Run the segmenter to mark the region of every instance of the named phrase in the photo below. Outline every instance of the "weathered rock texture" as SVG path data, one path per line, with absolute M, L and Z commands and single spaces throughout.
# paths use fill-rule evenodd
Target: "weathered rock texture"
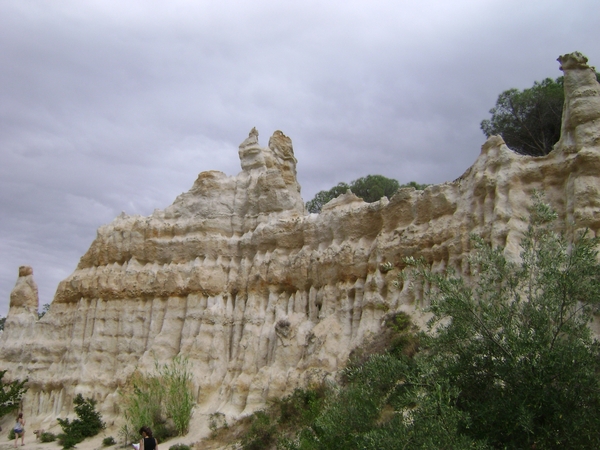
M 468 274 L 469 233 L 477 233 L 516 256 L 533 190 L 543 191 L 557 210 L 568 233 L 586 227 L 596 234 L 600 228 L 600 95 L 594 72 L 579 53 L 560 57 L 565 76 L 566 98 L 562 138 L 553 152 L 544 157 L 523 156 L 509 150 L 499 136 L 488 139 L 475 163 L 457 180 L 418 191 L 403 188 L 392 198 L 368 205 L 349 193 L 325 205 L 321 214 L 306 215 L 296 176 L 295 160 L 290 139 L 277 130 L 266 148 L 259 145 L 255 129 L 239 148 L 242 170 L 235 178 L 213 171 L 201 173 L 189 192 L 179 196 L 171 206 L 148 217 L 122 215 L 97 231 L 98 235 L 72 275 L 60 283 L 49 312 L 39 321 L 30 318 L 36 295 L 29 275 L 19 278 L 1 343 L 0 359 L 12 377 L 29 377 L 31 387 L 24 403 L 26 416 L 51 420 L 70 411 L 74 394 L 95 395 L 105 417 L 116 416 L 117 389 L 136 368 L 144 370 L 177 355 L 186 355 L 193 365 L 201 411 L 241 415 L 263 405 L 268 397 L 279 396 L 312 379 L 319 380 L 343 366 L 351 349 L 379 330 L 386 313 L 397 310 L 416 311 L 420 293 L 392 285 L 405 256 L 424 255 L 435 267 L 452 266 Z

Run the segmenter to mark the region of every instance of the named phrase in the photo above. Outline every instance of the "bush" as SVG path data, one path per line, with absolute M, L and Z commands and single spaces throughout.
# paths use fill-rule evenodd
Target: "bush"
M 216 437 L 218 430 L 223 429 L 228 429 L 228 424 L 226 418 L 224 414 L 219 412 L 216 412 L 209 415 L 209 428 L 211 431 L 211 437 Z
M 40 441 L 43 443 L 52 442 L 56 441 L 57 437 L 54 433 L 48 432 L 42 432 L 40 436 Z
M 183 444 L 179 443 L 181 444 L 176 444 L 169 447 L 169 450 L 191 450 L 191 448 L 189 445 Z
M 67 419 L 57 419 L 63 431 L 58 437 L 60 444 L 66 449 L 74 447 L 77 443 L 82 442 L 85 438 L 97 435 L 101 430 L 105 428 L 105 424 L 101 419 L 100 413 L 95 410 L 96 401 L 91 398 L 84 399 L 82 395 L 78 394 L 74 400 L 76 415 L 79 417 L 71 422 Z
M 102 442 L 102 445 L 105 447 L 111 446 L 116 444 L 116 443 L 115 439 L 111 436 L 104 438 Z
M 14 440 L 16 436 L 13 428 L 12 427 L 9 431 L 8 435 L 8 439 L 10 440 Z
M 120 431 L 127 442 L 130 436 L 135 435 L 142 426 L 149 426 L 153 431 L 153 435 L 161 442 L 177 435 L 185 435 L 188 431 L 193 407 L 195 403 L 190 371 L 187 359 L 175 357 L 170 364 L 161 365 L 155 364 L 156 371 L 152 374 L 147 375 L 136 372 L 129 381 L 128 386 L 120 392 L 123 400 L 124 414 L 126 423 Z
M 277 430 L 274 423 L 271 422 L 271 419 L 265 411 L 258 411 L 253 414 L 250 430 L 242 439 L 242 446 L 243 450 L 263 450 L 268 448 L 275 443 L 276 439 Z
M 282 399 L 279 403 L 279 424 L 285 426 L 289 424 L 295 426 L 306 425 L 313 421 L 319 413 L 326 397 L 327 391 L 323 384 L 316 387 L 308 389 L 297 389 L 290 395 Z
M 162 388 L 162 393 L 167 417 L 173 420 L 178 435 L 181 436 L 185 434 L 189 431 L 189 426 L 192 410 L 195 403 L 191 382 L 192 377 L 188 367 L 187 360 L 179 357 L 175 357 L 171 364 L 166 364 L 161 366 L 157 365 L 157 371 L 160 377 L 163 381 Z
M 392 345 L 367 346 L 368 350 L 388 348 L 382 352 L 359 357 L 343 371 L 343 384 L 332 390 L 311 420 L 293 435 L 279 437 L 278 446 L 290 450 L 313 449 L 334 450 L 427 448 L 478 449 L 564 448 L 575 449 L 600 448 L 597 424 L 600 420 L 600 344 L 592 336 L 589 326 L 594 310 L 600 303 L 600 265 L 597 258 L 600 239 L 578 236 L 568 239 L 554 228 L 555 212 L 535 196 L 531 212 L 530 225 L 522 241 L 520 259 L 515 261 L 506 257 L 502 248 L 493 248 L 479 237 L 473 237 L 474 247 L 469 263 L 470 278 L 464 278 L 449 270 L 434 272 L 424 259 L 406 258 L 410 277 L 424 289 L 431 317 L 429 333 L 421 333 L 415 343 L 420 349 L 413 354 L 409 324 L 404 315 L 389 315 L 383 330 L 385 343 L 392 337 Z M 242 441 L 245 449 L 268 448 L 273 445 L 273 427 L 265 413 L 255 418 L 247 437 Z M 286 420 L 301 423 L 302 400 L 282 408 Z
M 0 370 L 0 418 L 9 413 L 19 408 L 20 403 L 23 396 L 26 393 L 27 389 L 24 385 L 27 383 L 28 379 L 22 381 L 14 380 L 8 383 L 4 383 L 2 379 L 8 370 Z

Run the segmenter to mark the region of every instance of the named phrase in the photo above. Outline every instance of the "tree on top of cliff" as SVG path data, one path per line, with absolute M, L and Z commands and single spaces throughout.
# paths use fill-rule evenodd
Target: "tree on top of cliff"
M 540 82 L 536 81 L 532 87 L 521 91 L 515 88 L 507 90 L 500 94 L 496 102 L 496 106 L 489 111 L 492 115 L 492 119 L 481 121 L 481 128 L 487 138 L 493 135 L 501 135 L 509 148 L 516 152 L 524 155 L 541 156 L 548 154 L 560 137 L 562 112 L 564 100 L 563 78 L 559 77 L 555 80 L 548 78 Z
M 492 115 L 491 119 L 482 121 L 480 126 L 487 138 L 493 135 L 501 135 L 509 148 L 520 154 L 534 156 L 542 156 L 547 154 L 552 150 L 555 143 L 560 139 L 562 115 L 564 103 L 564 95 L 563 76 L 554 80 L 547 78 L 540 82 L 535 81 L 532 87 L 521 91 L 515 88 L 504 91 L 499 96 L 494 107 L 489 111 Z M 596 73 L 597 78 L 600 82 L 600 74 Z
M 368 203 L 376 202 L 385 196 L 391 198 L 398 189 L 402 187 L 413 187 L 418 190 L 424 189 L 427 185 L 419 184 L 413 181 L 406 184 L 400 185 L 398 181 L 381 175 L 367 175 L 367 176 L 359 178 L 351 182 L 350 185 L 344 182 L 339 183 L 328 191 L 321 191 L 316 194 L 314 198 L 306 203 L 307 210 L 311 213 L 319 213 L 325 204 L 350 190 L 354 194 Z
M 0 418 L 12 411 L 13 411 L 19 408 L 21 400 L 27 389 L 25 386 L 28 380 L 26 379 L 23 381 L 15 380 L 9 383 L 2 382 L 2 379 L 7 371 L 2 369 L 0 372 Z

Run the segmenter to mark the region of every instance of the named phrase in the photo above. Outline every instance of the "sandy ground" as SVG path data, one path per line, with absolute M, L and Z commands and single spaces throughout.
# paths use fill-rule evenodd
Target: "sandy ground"
M 119 435 L 118 426 L 109 426 L 98 435 L 92 438 L 87 439 L 76 446 L 76 450 L 114 450 L 124 448 L 124 444 Z M 190 426 L 190 432 L 184 436 L 171 439 L 163 443 L 159 443 L 159 450 L 168 450 L 170 446 L 181 443 L 191 446 L 199 442 L 210 433 L 208 426 L 208 417 L 204 415 L 194 414 Z M 60 450 L 61 446 L 56 442 L 42 443 L 38 440 L 33 432 L 36 428 L 30 426 L 26 421 L 25 445 L 21 447 L 21 439 L 18 440 L 18 449 L 23 450 Z M 3 421 L 0 436 L 0 450 L 14 450 L 14 440 L 8 441 L 8 435 L 12 422 Z M 102 443 L 103 439 L 111 435 L 118 444 L 108 447 L 103 447 Z M 62 430 L 57 426 L 54 428 L 46 430 L 57 434 Z M 132 446 L 128 446 L 129 450 L 133 450 Z

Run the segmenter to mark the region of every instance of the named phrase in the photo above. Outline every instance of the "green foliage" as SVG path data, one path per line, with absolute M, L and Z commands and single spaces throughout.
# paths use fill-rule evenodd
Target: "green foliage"
M 4 331 L 5 320 L 6 322 L 6 317 L 0 317 L 0 330 Z
M 212 437 L 216 437 L 219 430 L 228 429 L 228 425 L 224 413 L 216 412 L 209 415 L 209 428 L 211 432 Z
M 40 434 L 40 438 L 39 438 L 42 443 L 52 442 L 56 441 L 57 437 L 54 433 L 48 432 L 44 432 Z
M 156 372 L 147 376 L 136 372 L 131 379 L 128 387 L 121 391 L 124 414 L 126 422 L 121 432 L 127 442 L 143 426 L 149 426 L 153 431 L 153 435 L 161 442 L 177 435 L 183 435 L 188 432 L 191 415 L 195 400 L 192 384 L 192 378 L 187 359 L 177 357 L 169 364 L 161 365 L 155 364 Z
M 14 429 L 11 427 L 8 434 L 8 440 L 14 440 L 16 436 Z
M 115 439 L 111 436 L 104 438 L 102 442 L 103 447 L 107 447 L 115 445 L 116 443 Z
M 255 414 L 249 434 L 241 441 L 245 448 L 314 449 L 394 449 L 469 448 L 486 449 L 561 448 L 578 449 L 599 448 L 600 439 L 596 429 L 600 418 L 600 345 L 593 339 L 589 327 L 594 309 L 600 302 L 600 265 L 597 260 L 599 239 L 580 235 L 568 240 L 554 229 L 555 212 L 536 195 L 531 211 L 530 225 L 521 243 L 522 249 L 519 261 L 507 258 L 502 248 L 492 248 L 479 237 L 473 236 L 473 254 L 470 259 L 471 277 L 467 281 L 450 270 L 434 273 L 424 260 L 407 259 L 409 277 L 424 286 L 431 316 L 428 333 L 414 334 L 414 327 L 403 312 L 386 316 L 381 337 L 366 345 L 364 351 L 368 356 L 354 356 L 337 387 L 323 390 L 323 396 L 311 391 L 297 391 L 267 411 Z
M 191 450 L 191 448 L 189 445 L 183 444 L 176 444 L 169 447 L 169 450 Z
M 68 419 L 57 419 L 63 431 L 58 437 L 60 443 L 65 449 L 74 447 L 77 443 L 82 442 L 85 438 L 97 435 L 105 426 L 100 413 L 95 409 L 96 401 L 92 398 L 84 398 L 80 393 L 74 398 L 75 412 L 78 418 L 71 421 Z
M 559 77 L 555 80 L 548 78 L 540 82 L 535 82 L 531 88 L 522 91 L 513 88 L 501 93 L 497 100 L 495 107 L 490 110 L 493 118 L 481 122 L 481 129 L 487 137 L 494 135 L 501 135 L 509 148 L 520 154 L 536 156 L 542 156 L 550 152 L 553 146 L 560 139 L 562 111 L 564 100 L 563 78 Z
M 267 413 L 263 411 L 258 411 L 253 414 L 250 429 L 247 434 L 243 437 L 241 442 L 243 450 L 263 450 L 268 448 L 276 442 L 277 430 L 275 424 Z
M 174 435 L 173 431 L 164 436 L 162 431 L 165 427 L 166 418 L 163 418 L 161 398 L 161 392 L 162 388 L 159 378 L 154 376 L 148 376 L 135 372 L 129 381 L 129 385 L 120 392 L 122 399 L 122 405 L 126 423 L 120 433 L 124 435 L 124 439 L 127 443 L 133 438 L 137 437 L 139 429 L 143 426 L 149 426 L 153 431 L 156 438 L 163 442 L 168 435 Z
M 316 194 L 314 198 L 306 203 L 307 210 L 311 213 L 319 213 L 324 205 L 335 198 L 345 193 L 350 189 L 349 185 L 343 182 L 340 182 L 334 187 L 327 191 L 321 191 Z
M 50 305 L 47 303 L 43 305 L 41 312 L 38 312 L 38 319 L 40 319 L 48 312 Z
M 532 87 L 521 91 L 517 89 L 510 89 L 500 94 L 496 102 L 496 106 L 489 111 L 493 118 L 481 121 L 481 129 L 487 137 L 494 135 L 501 135 L 509 148 L 520 154 L 535 156 L 542 156 L 548 154 L 560 137 L 562 115 L 564 104 L 563 76 L 554 80 L 547 78 L 540 82 L 535 81 Z M 596 78 L 600 82 L 600 73 L 596 73 Z
M 173 420 L 178 435 L 185 435 L 189 430 L 189 425 L 193 408 L 195 404 L 195 400 L 194 393 L 192 389 L 192 376 L 188 366 L 187 358 L 175 357 L 171 364 L 159 365 L 156 366 L 157 372 L 162 380 L 163 396 L 164 405 L 167 416 Z
M 385 196 L 391 198 L 400 186 L 397 180 L 388 178 L 381 175 L 368 175 L 352 182 L 350 188 L 353 193 L 368 203 L 376 202 Z
M 322 385 L 307 389 L 297 389 L 290 395 L 278 402 L 279 416 L 278 423 L 283 426 L 293 425 L 295 427 L 302 425 L 307 425 L 314 421 L 322 409 L 327 393 L 327 389 Z
M 0 418 L 13 411 L 19 408 L 20 403 L 23 396 L 26 393 L 27 389 L 25 385 L 29 379 L 22 380 L 24 381 L 15 380 L 9 383 L 2 382 L 2 379 L 8 370 L 0 370 Z
M 417 272 L 431 287 L 431 329 L 437 332 L 429 338 L 431 371 L 435 380 L 443 380 L 456 391 L 456 408 L 468 415 L 457 423 L 459 432 L 474 439 L 486 441 L 495 448 L 596 448 L 600 442 L 596 427 L 600 417 L 600 387 L 598 376 L 600 369 L 600 350 L 589 329 L 593 309 L 600 301 L 600 267 L 596 259 L 598 239 L 578 236 L 571 242 L 551 228 L 557 214 L 537 196 L 532 209 L 529 228 L 522 242 L 521 263 L 508 260 L 501 249 L 492 249 L 479 238 L 473 237 L 477 252 L 470 262 L 478 271 L 478 281 L 473 287 L 450 271 L 440 274 L 429 271 L 422 261 L 416 264 Z
M 388 178 L 381 175 L 369 175 L 352 181 L 350 185 L 343 182 L 339 183 L 328 191 L 321 191 L 317 193 L 313 199 L 307 202 L 306 207 L 310 213 L 319 213 L 324 205 L 330 201 L 345 193 L 349 190 L 366 202 L 370 203 L 378 201 L 384 196 L 391 198 L 399 188 L 410 187 L 420 190 L 424 189 L 429 185 L 423 184 L 419 184 L 413 181 L 406 184 L 400 185 L 397 180 Z

